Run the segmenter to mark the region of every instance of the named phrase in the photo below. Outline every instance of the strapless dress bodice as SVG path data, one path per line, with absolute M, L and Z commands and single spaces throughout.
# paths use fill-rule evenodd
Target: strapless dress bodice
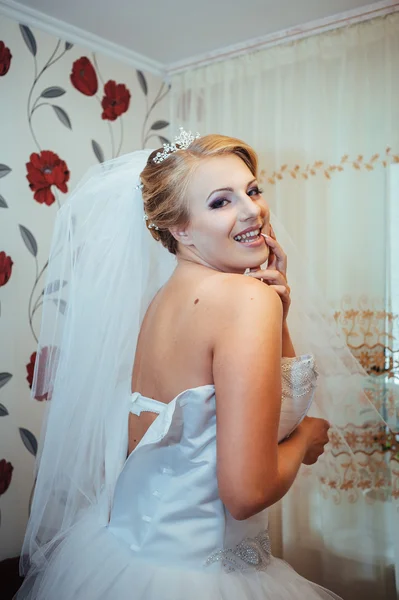
M 40 576 L 25 579 L 20 597 L 28 600 L 184 600 L 342 600 L 335 594 L 303 578 L 285 562 L 271 555 L 267 524 L 267 510 L 241 522 L 233 519 L 218 495 L 216 441 L 217 433 L 215 388 L 212 384 L 184 391 L 166 405 L 138 394 L 127 394 L 125 409 L 137 414 L 147 410 L 159 413 L 140 442 L 121 467 L 112 498 L 111 513 L 108 512 L 110 491 L 104 487 L 97 502 L 90 507 L 50 552 L 48 562 Z M 312 399 L 316 380 L 316 373 L 313 358 L 308 356 L 282 361 L 282 384 L 283 393 L 279 437 L 284 439 L 303 417 Z M 231 461 L 235 460 L 235 448 L 231 446 Z
M 221 564 L 229 568 L 251 566 L 266 563 L 270 552 L 267 531 L 267 510 L 244 521 L 233 520 L 219 497 L 216 469 L 216 398 L 214 385 L 206 385 L 184 391 L 166 405 L 135 393 L 131 396 L 131 412 L 138 414 L 144 410 L 159 413 L 136 448 L 127 458 L 117 482 L 108 530 L 121 540 L 142 560 L 187 564 L 192 568 L 219 569 Z M 279 440 L 289 435 L 306 413 L 312 400 L 317 376 L 313 357 L 308 355 L 292 359 L 282 359 L 282 373 L 283 393 L 279 436 Z M 234 460 L 234 450 L 232 446 L 230 459 Z

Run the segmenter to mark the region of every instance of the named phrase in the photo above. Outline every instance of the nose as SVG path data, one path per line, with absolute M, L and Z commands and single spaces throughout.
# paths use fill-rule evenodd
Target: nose
M 241 221 L 256 220 L 260 216 L 262 212 L 262 208 L 260 203 L 253 198 L 245 194 L 242 199 L 241 205 L 240 218 Z

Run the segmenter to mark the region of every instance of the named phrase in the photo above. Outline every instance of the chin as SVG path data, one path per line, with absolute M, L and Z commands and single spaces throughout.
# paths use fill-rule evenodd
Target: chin
M 242 273 L 247 269 L 253 269 L 258 268 L 262 265 L 267 262 L 269 255 L 269 249 L 267 246 L 264 248 L 256 250 L 252 250 L 249 252 L 245 252 L 245 254 L 237 257 L 237 258 L 232 264 L 229 260 L 231 266 L 230 270 L 231 272 Z
M 245 263 L 245 268 L 255 268 L 260 266 L 267 262 L 270 253 L 267 245 L 266 247 L 250 253 L 249 252 L 247 257 L 243 257 L 240 262 Z

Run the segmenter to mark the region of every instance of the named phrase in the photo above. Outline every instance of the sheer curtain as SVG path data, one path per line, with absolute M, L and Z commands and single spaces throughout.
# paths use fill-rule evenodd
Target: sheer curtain
M 392 15 L 176 75 L 172 82 L 172 123 L 203 134 L 216 132 L 239 137 L 252 144 L 259 152 L 265 193 L 272 208 L 286 226 L 331 306 L 351 348 L 370 374 L 367 394 L 394 427 L 398 428 L 399 344 L 390 282 L 394 271 L 397 282 L 399 256 L 391 251 L 390 239 L 399 235 L 391 226 L 390 171 L 399 161 L 399 14 Z M 363 479 L 351 479 L 349 462 L 344 451 L 332 443 L 328 458 L 337 475 L 304 472 L 290 493 L 272 514 L 275 549 L 303 574 L 337 591 L 347 600 L 395 598 L 399 587 L 398 536 L 399 452 L 389 451 L 394 440 L 384 438 L 385 432 L 376 432 L 376 439 L 367 439 L 348 423 L 347 435 L 357 436 L 359 457 L 364 459 Z M 358 522 L 358 537 L 349 540 L 345 533 L 345 523 Z M 391 461 L 396 480 L 389 483 L 385 477 L 387 461 Z M 365 492 L 367 481 L 372 481 L 373 493 Z

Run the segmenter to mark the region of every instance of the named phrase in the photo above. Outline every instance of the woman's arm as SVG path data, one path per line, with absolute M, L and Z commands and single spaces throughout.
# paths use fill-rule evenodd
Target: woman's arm
M 295 350 L 291 339 L 289 331 L 287 322 L 284 320 L 282 328 L 282 357 L 286 357 L 288 358 L 296 356 Z
M 277 292 L 281 299 L 283 308 L 282 350 L 282 357 L 296 357 L 295 351 L 290 336 L 286 319 L 287 319 L 289 309 L 291 301 L 290 296 L 290 289 L 288 285 L 286 277 L 287 265 L 287 256 L 277 241 L 272 229 L 272 236 L 265 236 L 266 242 L 270 249 L 268 264 L 267 269 L 256 268 L 249 271 L 248 275 L 258 279 L 262 282 L 265 282 Z
M 217 461 L 219 492 L 222 500 L 235 519 L 245 519 L 271 505 L 283 496 L 291 486 L 310 446 L 309 427 L 299 428 L 290 439 L 279 445 L 277 437 L 281 404 L 282 307 L 279 296 L 272 289 L 258 281 L 237 275 L 231 275 L 215 290 L 214 303 L 210 316 L 214 333 L 213 348 L 213 371 L 217 402 Z

